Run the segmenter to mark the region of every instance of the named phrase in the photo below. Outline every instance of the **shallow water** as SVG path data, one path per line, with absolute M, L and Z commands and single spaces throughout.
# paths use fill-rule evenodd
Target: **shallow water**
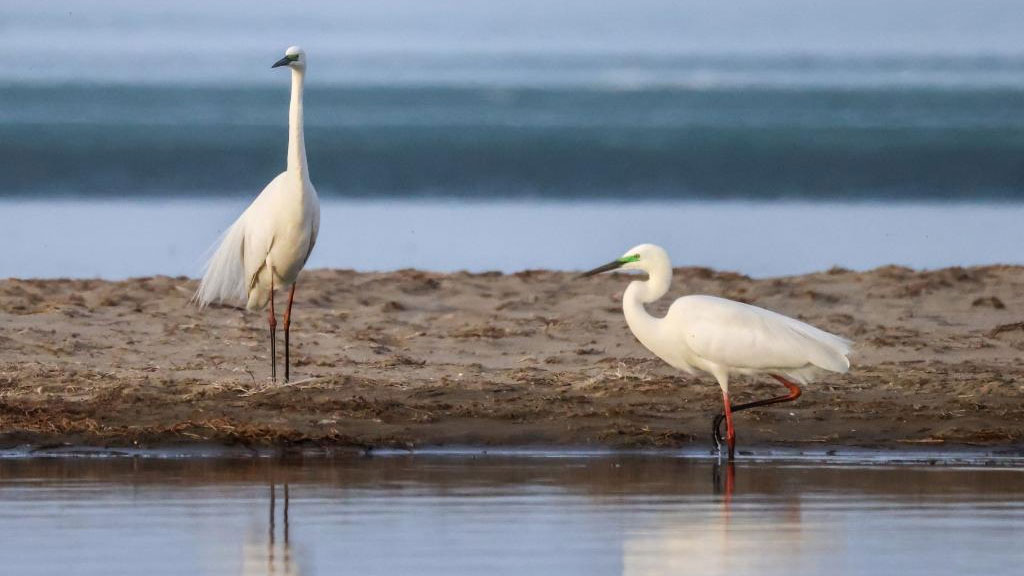
M 739 462 L 733 471 L 715 470 L 711 460 L 639 455 L 526 457 L 464 454 L 373 457 L 329 460 L 102 458 L 21 458 L 0 460 L 0 551 L 4 573 L 29 574 L 619 574 L 894 574 L 1016 574 L 1024 557 L 1024 471 L 1018 467 L 851 465 L 815 462 Z

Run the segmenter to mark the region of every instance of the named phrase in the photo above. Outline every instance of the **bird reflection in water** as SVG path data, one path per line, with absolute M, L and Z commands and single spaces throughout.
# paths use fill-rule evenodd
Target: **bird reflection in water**
M 825 562 L 829 556 L 812 552 L 823 550 L 834 550 L 841 538 L 804 517 L 799 496 L 774 496 L 771 476 L 755 468 L 741 470 L 745 480 L 737 492 L 737 469 L 733 462 L 715 462 L 711 470 L 711 493 L 709 498 L 666 505 L 628 534 L 623 543 L 623 575 L 628 576 L 645 576 L 659 574 L 688 574 L 741 576 L 751 574 L 765 576 L 799 573 L 822 574 L 829 573 Z M 744 487 L 753 488 L 753 493 L 746 493 Z
M 247 576 L 266 575 L 297 576 L 301 574 L 290 540 L 289 506 L 290 502 L 288 484 L 283 484 L 282 525 L 279 530 L 277 523 L 277 496 L 276 487 L 271 483 L 269 491 L 268 529 L 266 535 L 266 542 L 259 542 L 258 536 L 245 544 L 243 574 Z
M 723 469 L 723 465 L 720 458 L 713 464 L 712 473 L 713 490 L 714 494 L 723 496 L 724 511 L 728 512 L 728 508 L 733 494 L 735 483 L 735 465 L 733 461 L 726 462 Z

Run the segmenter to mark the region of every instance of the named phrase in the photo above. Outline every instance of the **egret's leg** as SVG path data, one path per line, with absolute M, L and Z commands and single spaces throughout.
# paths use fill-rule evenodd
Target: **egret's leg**
M 283 318 L 283 322 L 285 343 L 285 370 L 284 381 L 289 383 L 290 373 L 290 351 L 289 346 L 290 322 L 292 306 L 297 282 L 293 283 L 290 290 L 287 307 Z
M 724 440 L 720 430 L 721 424 L 725 417 L 724 410 L 713 418 L 712 433 L 713 437 L 714 449 L 713 454 L 720 454 L 723 446 Z
M 778 375 L 771 376 L 788 388 L 789 394 L 742 404 L 731 407 L 731 411 L 735 412 L 757 407 L 779 403 L 793 401 L 800 397 L 802 393 L 801 389 L 795 384 Z M 721 437 L 719 429 L 722 421 L 727 416 L 723 413 L 719 413 L 715 418 L 713 422 L 713 434 L 717 447 L 721 442 Z
M 723 440 L 730 445 L 729 455 L 731 460 L 734 449 L 734 433 L 731 422 L 731 412 L 736 409 L 731 406 L 728 399 L 728 393 L 723 391 L 723 400 L 724 410 L 717 415 L 713 420 L 712 431 L 714 446 L 713 454 L 721 455 L 722 450 Z M 727 423 L 727 433 L 725 438 L 721 437 L 720 426 L 724 419 Z
M 274 305 L 273 273 L 271 271 L 270 278 L 269 320 L 270 338 L 272 376 L 272 380 L 276 383 L 276 326 L 277 324 Z
M 726 440 L 728 447 L 728 459 L 731 460 L 734 458 L 735 444 L 735 431 L 733 423 L 732 414 L 733 409 L 730 404 L 728 393 L 723 391 L 723 397 L 726 426 Z

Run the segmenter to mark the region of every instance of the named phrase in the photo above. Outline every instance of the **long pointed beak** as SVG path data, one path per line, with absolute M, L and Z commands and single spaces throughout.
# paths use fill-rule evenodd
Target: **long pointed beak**
M 272 65 L 272 68 L 288 65 L 291 61 L 287 56 L 282 58 L 276 62 Z
M 576 278 L 583 278 L 588 277 L 608 271 L 617 269 L 624 265 L 624 262 L 616 260 L 581 274 Z

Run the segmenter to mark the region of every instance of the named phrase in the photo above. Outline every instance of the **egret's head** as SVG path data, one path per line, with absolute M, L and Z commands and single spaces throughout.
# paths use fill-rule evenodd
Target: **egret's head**
M 649 244 L 642 244 L 629 249 L 620 257 L 604 265 L 584 273 L 579 277 L 587 277 L 607 271 L 619 269 L 636 269 L 649 271 L 656 268 L 671 267 L 667 252 L 657 245 Z
M 297 69 L 301 70 L 305 68 L 306 64 L 306 54 L 299 46 L 291 46 L 285 51 L 285 56 L 273 64 L 272 68 L 283 66 L 287 66 L 293 69 Z

